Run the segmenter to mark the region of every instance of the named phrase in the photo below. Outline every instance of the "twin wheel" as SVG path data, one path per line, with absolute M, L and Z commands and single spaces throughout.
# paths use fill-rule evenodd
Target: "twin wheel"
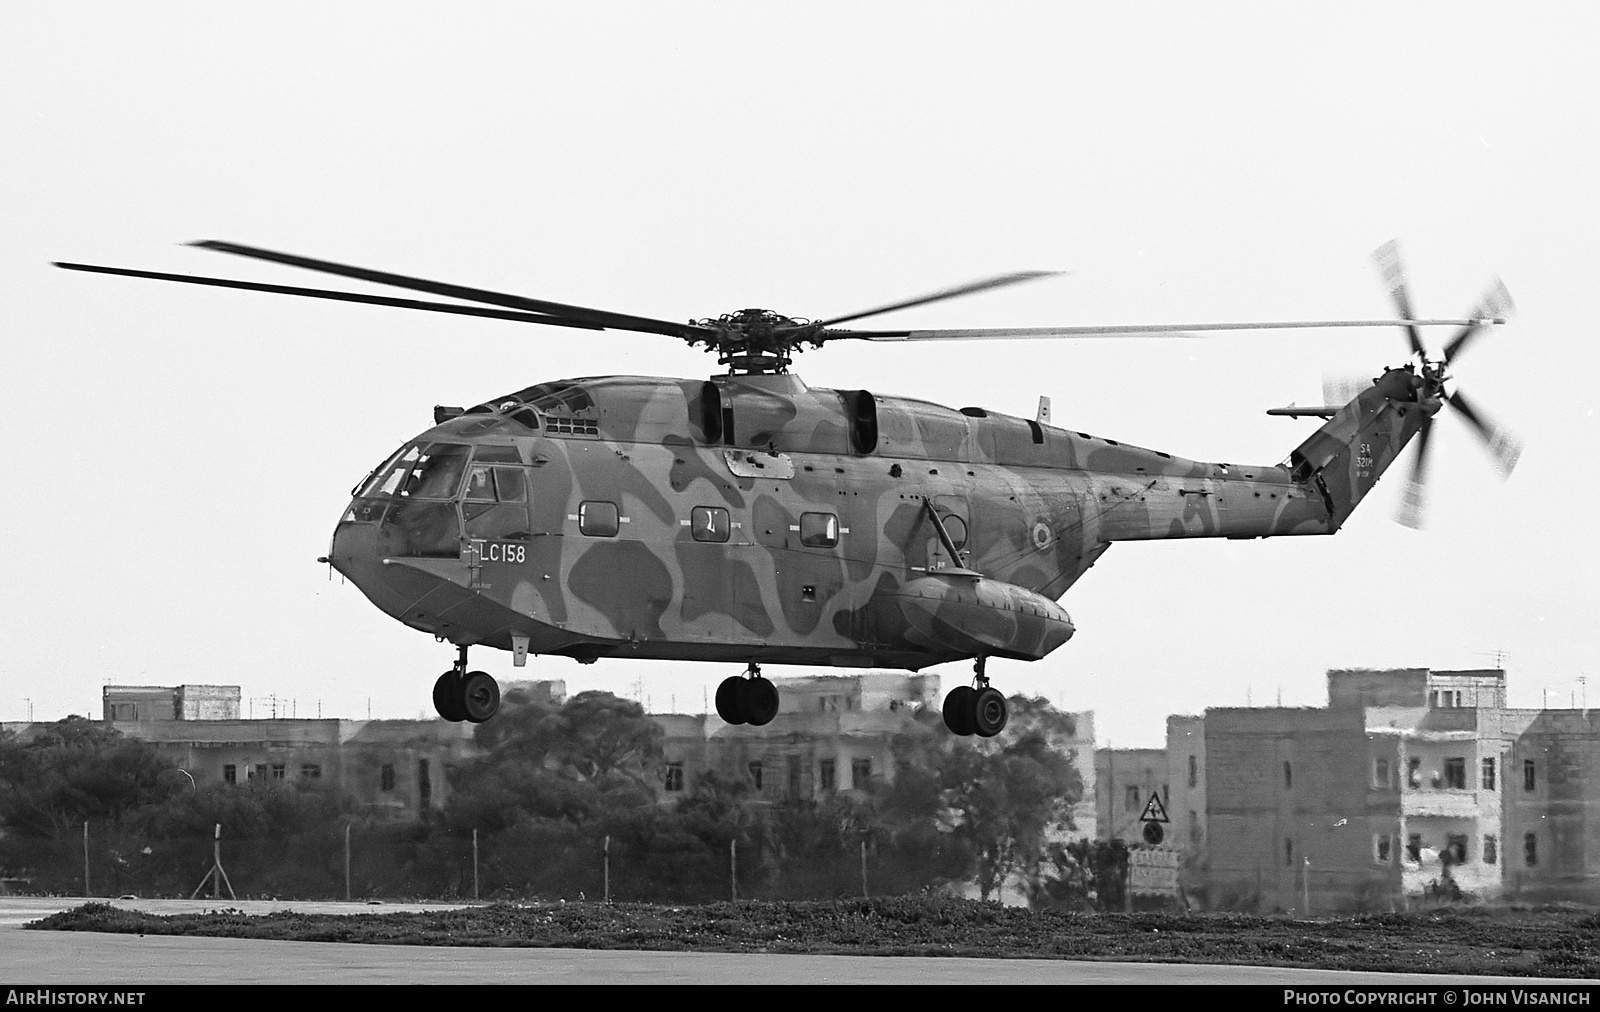
M 775 717 L 779 708 L 779 694 L 775 685 L 753 669 L 745 676 L 732 676 L 722 682 L 716 692 L 716 708 L 719 716 L 728 724 L 766 725 Z
M 976 734 L 985 737 L 993 737 L 1006 726 L 1008 714 L 1005 697 L 1000 691 L 985 684 L 980 687 L 962 686 L 955 688 L 947 695 L 943 705 L 943 719 L 950 731 L 961 736 Z
M 455 668 L 438 677 L 433 690 L 433 701 L 438 714 L 447 721 L 481 723 L 490 719 L 497 713 L 500 705 L 500 691 L 496 680 L 486 672 L 476 671 L 463 673 Z

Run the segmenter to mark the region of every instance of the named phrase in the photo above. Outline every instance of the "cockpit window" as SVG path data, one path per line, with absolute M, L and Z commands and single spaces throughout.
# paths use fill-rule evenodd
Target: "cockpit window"
M 357 498 L 394 495 L 420 455 L 420 447 L 413 445 L 401 449 L 383 465 L 376 469 L 356 494 Z
M 470 449 L 466 444 L 432 443 L 423 451 L 399 493 L 402 498 L 417 499 L 452 499 L 458 492 Z

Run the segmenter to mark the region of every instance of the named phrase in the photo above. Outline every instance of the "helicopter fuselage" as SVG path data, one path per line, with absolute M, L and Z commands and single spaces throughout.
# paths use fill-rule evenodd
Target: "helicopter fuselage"
M 337 528 L 329 561 L 383 610 L 405 624 L 459 644 L 556 655 L 591 661 L 603 656 L 916 669 L 966 657 L 1042 658 L 1073 635 L 1072 621 L 1056 601 L 1115 540 L 1331 533 L 1416 429 L 1424 412 L 1408 412 L 1404 379 L 1365 393 L 1277 467 L 1203 463 L 1003 414 L 868 393 L 808 388 L 793 374 L 766 374 L 691 380 L 617 376 L 543 383 L 440 420 L 368 476 Z

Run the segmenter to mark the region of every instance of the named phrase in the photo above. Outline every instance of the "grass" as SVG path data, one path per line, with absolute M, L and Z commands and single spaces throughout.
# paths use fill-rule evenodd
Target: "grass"
M 1558 908 L 1504 909 L 1466 908 L 1417 913 L 1302 919 L 1280 916 L 1208 913 L 1087 914 L 1035 911 L 937 896 L 825 902 L 727 902 L 696 906 L 584 903 L 497 904 L 440 912 L 324 915 L 284 912 L 255 916 L 235 911 L 159 916 L 93 902 L 28 925 L 34 929 L 441 946 L 514 946 L 649 950 L 989 957 L 1193 962 L 1410 973 L 1600 978 L 1600 915 Z

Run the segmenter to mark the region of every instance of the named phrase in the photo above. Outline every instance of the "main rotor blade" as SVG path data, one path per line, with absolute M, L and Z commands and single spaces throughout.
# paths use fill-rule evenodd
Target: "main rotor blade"
M 1052 271 L 1021 271 L 996 276 L 931 292 L 921 296 L 835 318 L 821 322 L 821 326 L 825 327 L 905 308 L 951 299 L 983 291 L 995 289 L 1064 273 Z
M 887 342 L 902 341 L 977 340 L 996 339 L 1199 337 L 1207 333 L 1253 330 L 1283 330 L 1329 328 L 1369 328 L 1402 325 L 1418 326 L 1439 325 L 1463 326 L 1477 321 L 1461 319 L 1391 320 L 1296 321 L 1292 322 L 1171 324 L 1014 328 L 891 330 L 826 329 L 817 336 L 819 341 L 850 339 Z
M 1480 318 L 1503 317 L 1514 308 L 1510 294 L 1501 280 L 1496 278 L 1491 287 L 1480 301 L 1474 315 Z M 1483 329 L 1483 322 L 1465 325 L 1446 345 L 1443 352 L 1443 361 L 1449 363 L 1466 346 L 1473 337 Z
M 1423 422 L 1418 434 L 1416 455 L 1413 459 L 1409 480 L 1403 495 L 1398 522 L 1414 529 L 1421 529 L 1423 508 L 1425 500 L 1426 471 L 1428 462 L 1429 440 L 1435 418 L 1429 416 Z
M 189 244 L 201 248 L 397 287 L 468 301 L 484 303 L 572 320 L 579 324 L 602 329 L 617 329 L 687 338 L 713 333 L 705 328 L 524 297 L 510 294 L 434 281 L 215 240 L 207 240 Z
M 260 283 L 64 262 L 55 262 L 54 266 L 70 270 L 170 281 L 206 286 L 230 288 L 384 306 L 595 330 L 603 329 L 600 325 L 559 317 L 507 310 L 387 297 L 292 286 L 273 285 Z
M 1373 254 L 1394 303 L 1400 316 L 1409 320 L 1412 315 L 1411 302 L 1403 266 L 1399 254 L 1397 241 L 1391 240 L 1378 248 Z M 1419 332 L 1414 325 L 1406 323 L 1405 327 L 1413 354 L 1425 360 L 1426 353 L 1421 341 Z
M 1516 466 L 1522 449 L 1520 440 L 1509 430 L 1489 422 L 1483 414 L 1471 406 L 1459 389 L 1445 402 L 1460 414 L 1475 430 L 1495 459 L 1503 477 L 1508 477 Z

